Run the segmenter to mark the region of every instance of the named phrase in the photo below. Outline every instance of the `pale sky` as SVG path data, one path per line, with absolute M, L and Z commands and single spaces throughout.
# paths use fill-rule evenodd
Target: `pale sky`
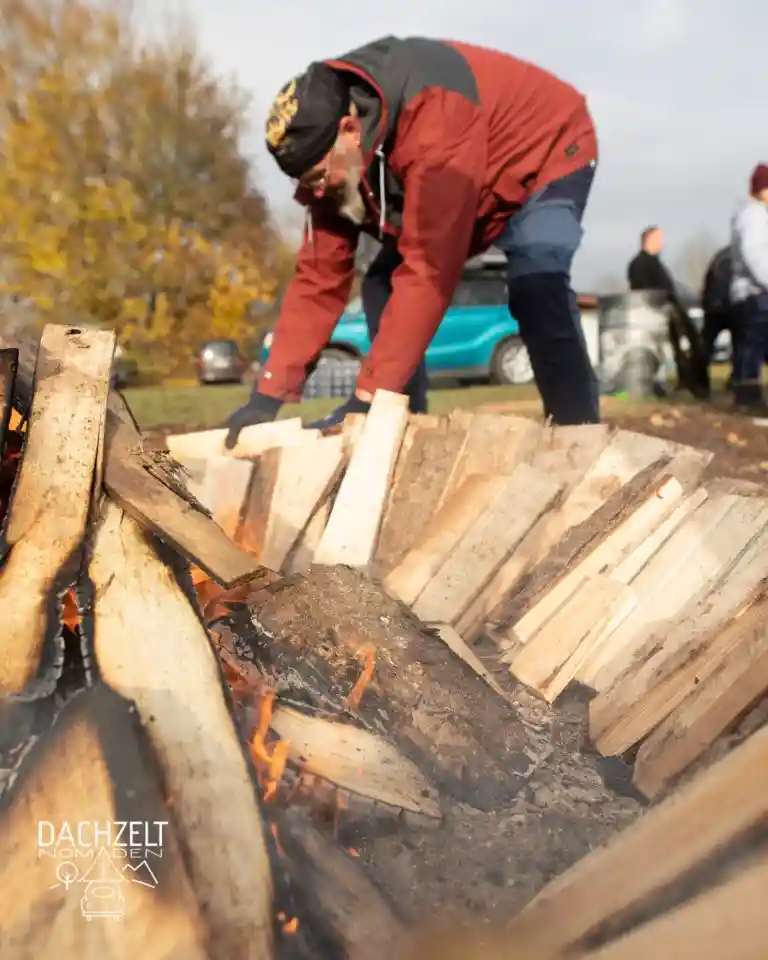
M 234 77 L 253 94 L 253 140 L 247 145 L 254 158 L 258 181 L 279 218 L 293 217 L 289 186 L 261 145 L 264 111 L 281 85 L 313 60 L 339 55 L 360 44 L 383 35 L 440 37 L 489 45 L 539 63 L 586 93 L 600 139 L 601 160 L 585 225 L 586 236 L 575 266 L 575 283 L 583 289 L 607 275 L 623 277 L 641 228 L 656 221 L 665 228 L 668 246 L 665 256 L 672 265 L 686 243 L 703 234 L 718 243 L 727 240 L 729 216 L 745 193 L 750 172 L 757 162 L 768 162 L 768 4 L 762 0 L 594 0 L 338 0 L 334 2 L 241 0 L 172 0 L 165 9 L 188 16 L 196 26 L 200 43 L 220 73 Z M 152 11 L 151 22 L 160 22 L 163 0 L 144 0 Z

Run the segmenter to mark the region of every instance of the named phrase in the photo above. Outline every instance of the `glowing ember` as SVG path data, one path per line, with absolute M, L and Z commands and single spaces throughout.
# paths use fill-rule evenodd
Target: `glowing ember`
M 65 626 L 72 630 L 76 630 L 80 622 L 80 617 L 75 596 L 73 590 L 69 590 L 63 595 L 62 606 L 62 621 Z
M 24 431 L 26 428 L 26 423 L 16 409 L 12 409 L 10 415 L 8 427 L 10 431 L 14 431 L 15 432 L 20 430 Z
M 254 594 L 276 578 L 267 572 L 254 579 L 228 589 L 223 587 L 216 583 L 196 568 L 193 568 L 192 577 L 204 620 L 208 623 L 213 620 L 231 614 L 231 605 L 247 604 L 252 600 Z
M 285 913 L 281 911 L 277 913 L 277 919 L 281 924 L 283 933 L 290 935 L 295 935 L 298 929 L 299 922 L 297 917 L 294 917 L 289 920 L 286 919 Z
M 359 653 L 365 653 L 365 666 L 360 676 L 356 682 L 348 697 L 348 705 L 354 710 L 360 709 L 359 708 L 363 694 L 371 680 L 373 674 L 375 658 L 373 648 L 369 646 L 363 648 Z

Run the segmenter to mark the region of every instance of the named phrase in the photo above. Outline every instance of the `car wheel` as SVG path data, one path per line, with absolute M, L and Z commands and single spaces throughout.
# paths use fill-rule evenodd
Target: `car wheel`
M 521 338 L 517 337 L 510 337 L 498 344 L 492 357 L 490 370 L 492 382 L 497 384 L 516 385 L 523 385 L 533 382 L 534 376 L 528 352 Z

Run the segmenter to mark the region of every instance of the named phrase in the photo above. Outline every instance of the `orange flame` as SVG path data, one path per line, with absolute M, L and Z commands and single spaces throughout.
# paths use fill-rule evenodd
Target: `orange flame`
M 363 694 L 371 680 L 373 674 L 375 661 L 374 648 L 367 646 L 358 651 L 365 654 L 365 665 L 361 674 L 352 689 L 347 699 L 349 707 L 355 710 L 359 709 Z
M 71 630 L 76 630 L 81 621 L 74 592 L 71 588 L 64 594 L 62 602 L 62 612 L 61 616 L 63 624 Z
M 265 803 L 274 799 L 283 776 L 291 745 L 288 741 L 278 740 L 271 749 L 266 743 L 276 695 L 274 688 L 264 690 L 259 707 L 259 721 L 251 740 L 250 749 L 263 792 Z

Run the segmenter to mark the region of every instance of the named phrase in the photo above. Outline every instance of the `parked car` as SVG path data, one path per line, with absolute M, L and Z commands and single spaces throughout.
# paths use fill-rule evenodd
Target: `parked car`
M 525 384 L 533 381 L 533 375 L 527 351 L 520 338 L 518 325 L 508 310 L 506 281 L 502 271 L 488 268 L 466 270 L 455 292 L 452 302 L 426 352 L 427 371 L 430 378 L 456 379 L 463 382 L 489 381 L 500 384 Z M 366 355 L 371 346 L 361 300 L 357 298 L 350 302 L 340 319 L 322 356 L 326 361 L 358 359 Z M 265 363 L 272 344 L 272 333 L 268 332 L 263 339 L 260 362 Z
M 229 339 L 213 339 L 202 342 L 198 353 L 196 363 L 197 378 L 201 385 L 217 383 L 241 383 L 248 366 L 247 362 L 243 356 L 236 341 Z

